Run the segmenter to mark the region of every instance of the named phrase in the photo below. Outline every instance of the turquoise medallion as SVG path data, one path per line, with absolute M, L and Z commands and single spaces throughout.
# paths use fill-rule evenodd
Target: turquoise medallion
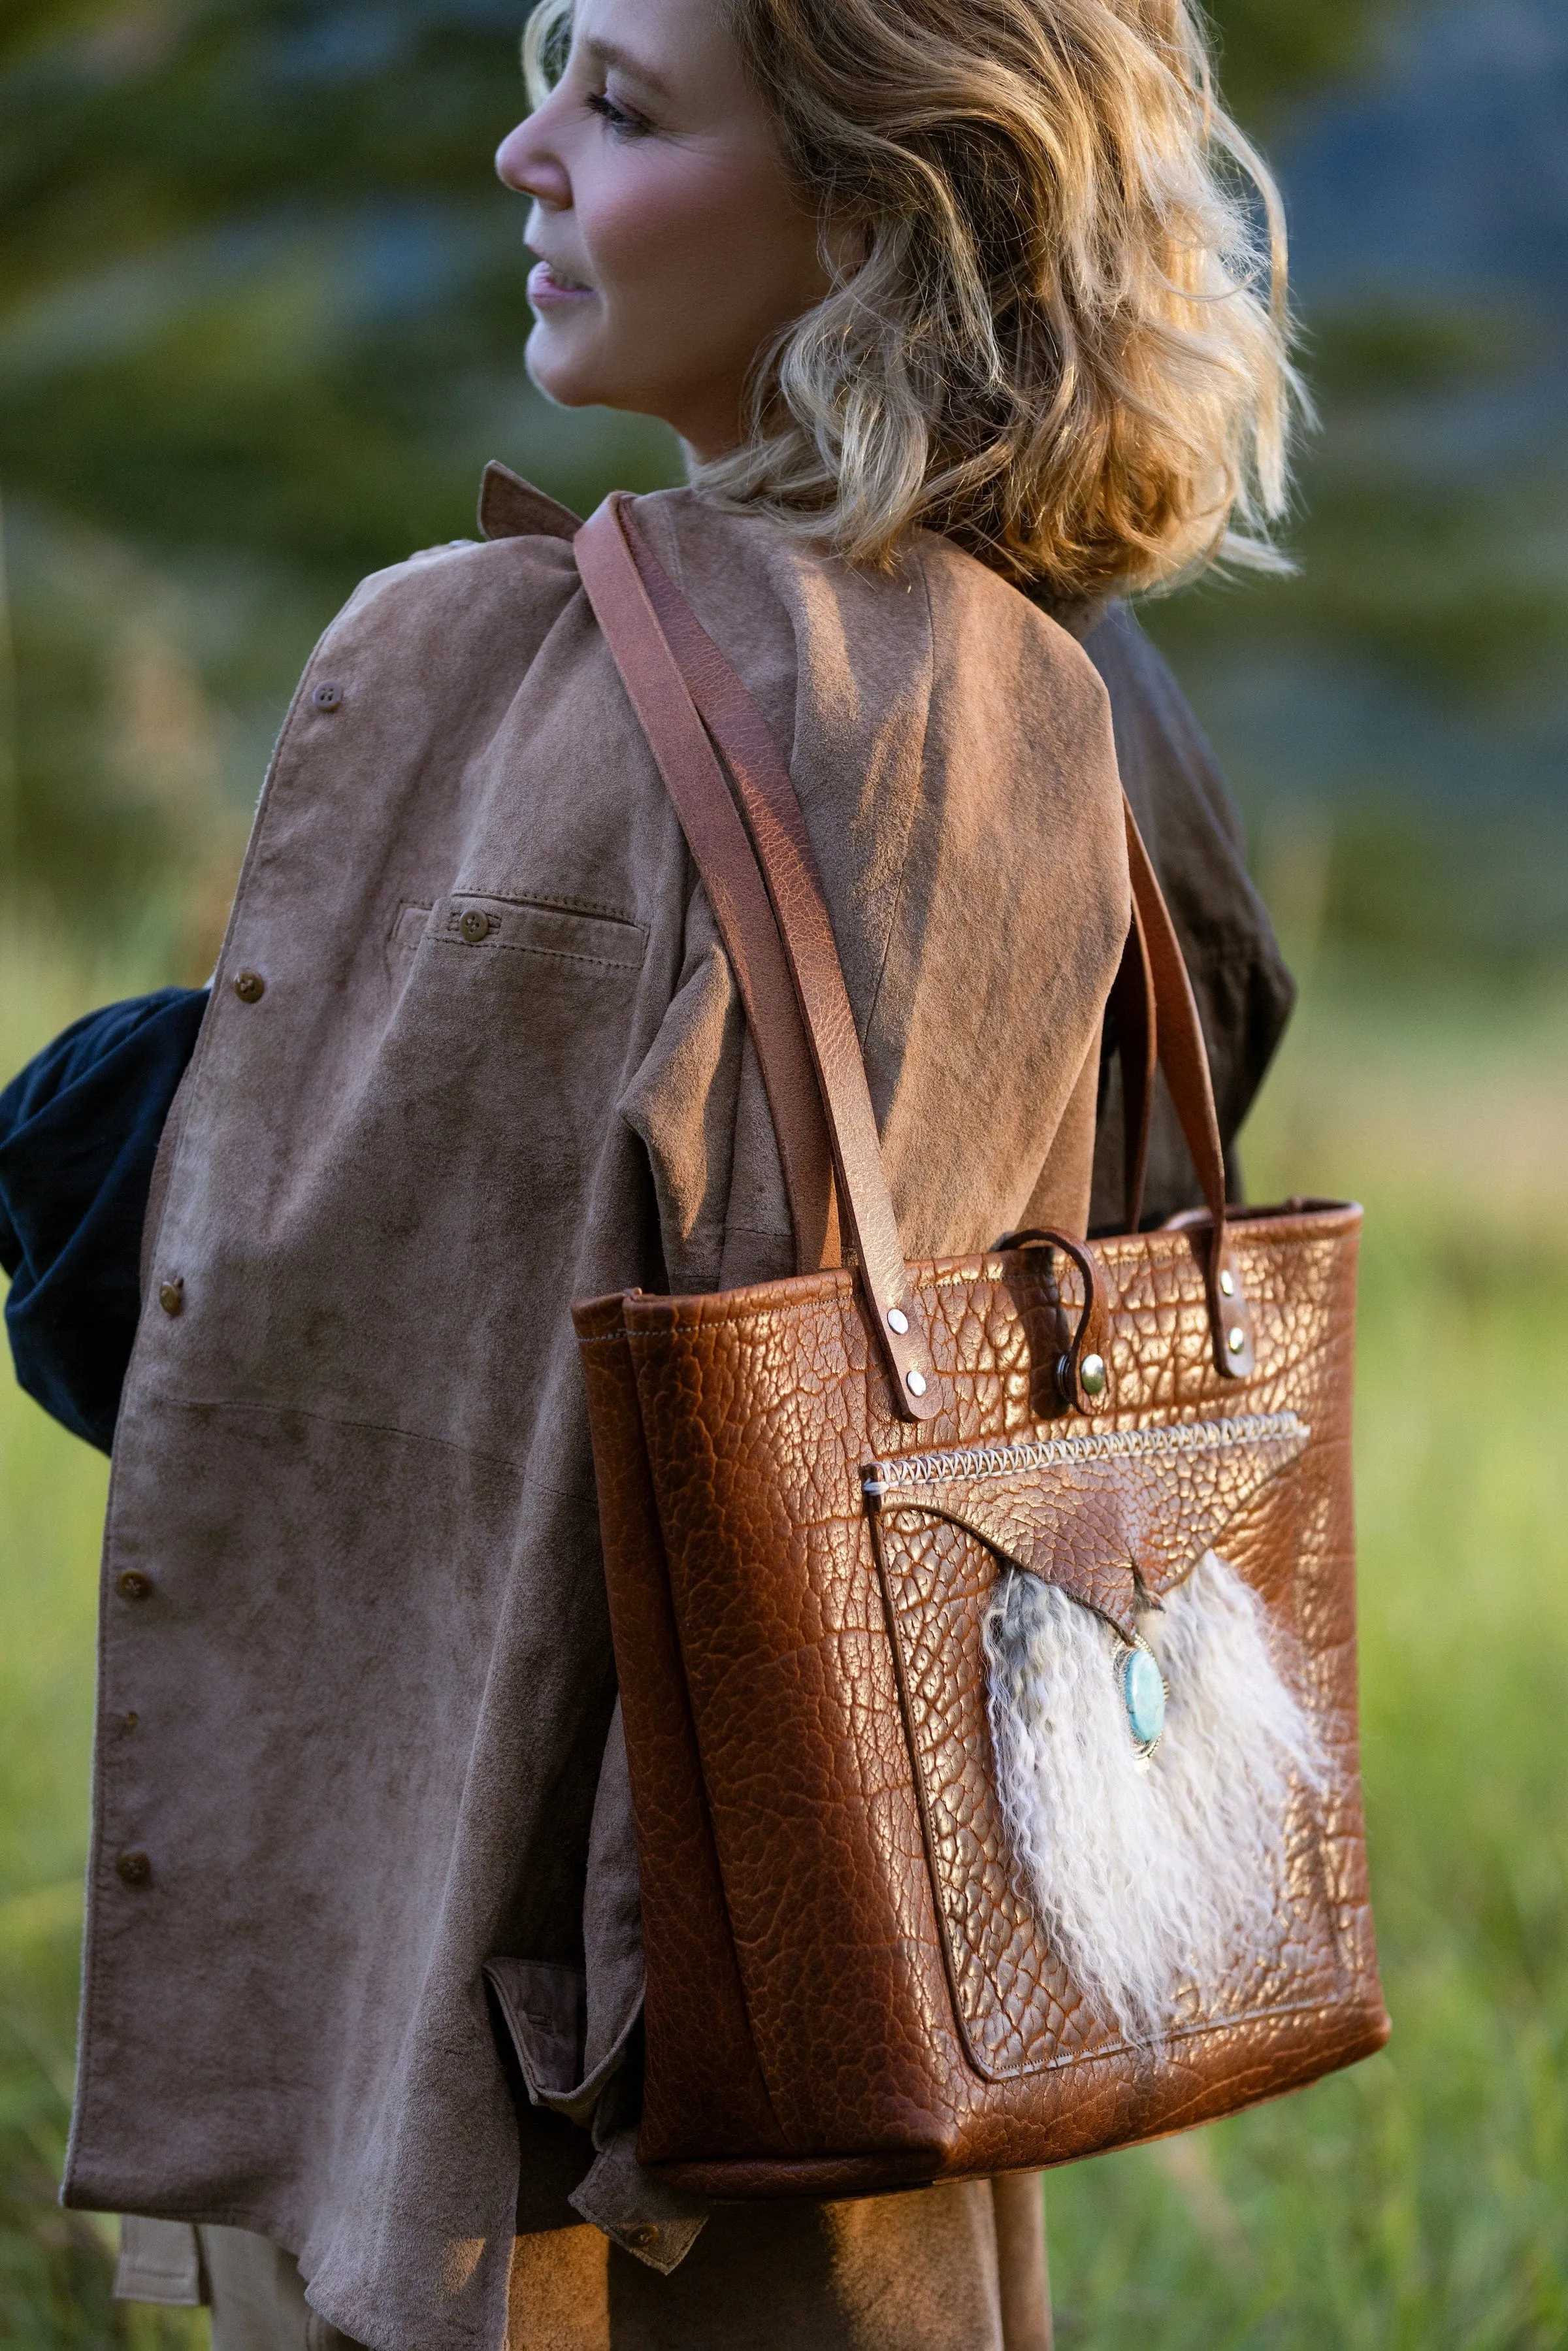
M 1145 1648 L 1134 1648 L 1125 1654 L 1120 1672 L 1122 1693 L 1133 1738 L 1145 1752 L 1151 1751 L 1163 1734 L 1166 1717 L 1166 1688 L 1155 1658 Z

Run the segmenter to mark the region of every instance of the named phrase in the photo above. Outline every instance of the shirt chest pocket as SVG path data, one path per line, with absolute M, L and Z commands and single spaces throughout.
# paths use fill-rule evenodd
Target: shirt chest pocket
M 647 928 L 628 914 L 566 901 L 462 891 L 435 903 L 400 900 L 386 930 L 383 951 L 389 976 L 400 991 L 406 987 L 421 948 L 427 949 L 428 980 L 435 986 L 476 984 L 482 988 L 541 982 L 550 963 L 559 967 L 559 977 L 626 982 L 640 972 L 646 952 Z M 477 955 L 487 959 L 462 980 L 464 960 Z
M 374 1069 L 374 1148 L 381 1217 L 423 1231 L 430 1246 L 449 1246 L 454 1262 L 471 1262 L 481 1228 L 503 1229 L 514 1249 L 519 1227 L 541 1233 L 566 1212 L 575 1217 L 622 1094 L 649 942 L 644 925 L 610 912 L 498 891 L 457 889 L 431 905 L 400 904 L 387 926 L 393 990 Z M 447 1245 L 436 1240 L 439 1225 L 454 1228 Z
M 416 932 L 437 951 L 449 950 L 465 956 L 518 957 L 574 967 L 580 978 L 634 974 L 641 969 L 648 940 L 644 926 L 620 914 L 546 901 L 459 891 L 427 911 L 413 907 L 403 909 L 403 932 L 415 927 L 412 918 L 425 914 Z
M 440 1123 L 439 1152 L 449 1172 L 467 1148 L 486 1155 L 498 1151 L 570 1189 L 591 1157 L 624 1080 L 624 1060 L 647 947 L 646 926 L 612 911 L 532 896 L 459 889 L 427 907 L 404 904 L 392 926 L 395 998 L 384 1043 L 387 1070 L 412 1130 L 430 1116 Z

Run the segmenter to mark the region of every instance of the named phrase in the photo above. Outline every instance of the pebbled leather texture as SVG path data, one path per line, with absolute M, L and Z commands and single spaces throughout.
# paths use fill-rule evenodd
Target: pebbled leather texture
M 993 2080 L 1062 2064 L 1085 2050 L 1109 2051 L 1113 2039 L 1078 2002 L 1011 1863 L 991 1774 L 986 1708 L 980 1625 L 1000 1562 L 1008 1560 L 1061 1586 L 1133 1638 L 1134 1577 L 1155 1598 L 1175 1587 L 1210 1544 L 1252 1552 L 1258 1538 L 1242 1515 L 1255 1506 L 1273 1510 L 1288 1542 L 1295 1528 L 1291 1471 L 1309 1437 L 1301 1423 L 1275 1434 L 1276 1415 L 1239 1422 L 1197 1422 L 1131 1433 L 1213 1438 L 1192 1451 L 1073 1458 L 1071 1447 L 1103 1440 L 1073 1437 L 1039 1448 L 1069 1457 L 1037 1469 L 890 1485 L 880 1501 L 879 1545 L 954 1998 L 970 2063 Z M 1337 1970 L 1334 1931 L 1305 1805 L 1299 1802 L 1287 1834 L 1291 1917 L 1281 1919 L 1280 1953 L 1239 1954 L 1235 1977 L 1218 2011 L 1184 2012 L 1177 2045 L 1223 2022 L 1265 2018 L 1302 2000 L 1333 2000 Z M 1286 1594 L 1291 1649 L 1301 1654 L 1293 1591 Z
M 648 1947 L 650 2036 L 642 2156 L 710 2195 L 852 2192 L 839 2166 L 855 2157 L 859 2188 L 1047 2165 L 1229 2112 L 1369 2053 L 1387 2036 L 1368 1909 L 1356 1747 L 1349 1413 L 1357 1209 L 1248 1214 L 1229 1232 L 1252 1306 L 1256 1364 L 1245 1381 L 1218 1374 L 1210 1341 L 1206 1230 L 1163 1231 L 1100 1244 L 1110 1409 L 1096 1416 L 1040 1415 L 1034 1343 L 1059 1331 L 1064 1304 L 1047 1252 L 1031 1249 L 910 1270 L 943 1384 L 943 1415 L 917 1428 L 896 1416 L 850 1273 L 825 1273 L 701 1299 L 630 1297 L 579 1311 L 586 1361 L 622 1347 L 630 1376 L 590 1389 L 605 1535 L 643 1876 L 658 1915 L 723 1919 L 737 1981 L 722 2018 L 763 2092 L 751 2144 L 733 2104 L 716 2137 L 714 1970 Z M 1017 1888 L 990 1782 L 977 1621 L 1000 1555 L 1088 1577 L 1098 1554 L 1113 1607 L 1113 1523 L 1154 1588 L 1223 1528 L 1225 1555 L 1269 1605 L 1335 1771 L 1330 1795 L 1291 1823 L 1290 1907 L 1271 1949 L 1239 1952 L 1223 1999 L 1157 2052 L 1117 2044 L 1089 2017 Z M 1004 1508 L 977 1499 L 977 1481 L 897 1482 L 904 1456 L 1289 1415 L 1301 1426 L 1257 1447 L 1123 1455 L 1019 1475 Z M 665 1675 L 687 1710 L 688 1743 L 647 1739 L 632 1689 Z M 670 1607 L 664 1646 L 632 1641 L 629 1595 L 662 1577 Z M 706 1814 L 712 1844 L 698 1859 L 675 1820 Z
M 645 1451 L 639 1441 L 636 1377 L 620 1297 L 580 1304 L 573 1311 L 585 1369 L 603 1538 L 616 1565 L 606 1580 L 617 1658 L 637 1662 L 622 1671 L 622 1712 L 637 1828 L 644 1966 L 645 2067 L 664 2095 L 659 2116 L 673 2149 L 687 2145 L 695 2133 L 712 2154 L 788 2156 L 752 2047 L 685 1690 Z M 643 2146 L 657 2154 L 663 2142 L 644 2126 Z M 700 2047 L 691 2044 L 693 2015 L 700 2019 Z

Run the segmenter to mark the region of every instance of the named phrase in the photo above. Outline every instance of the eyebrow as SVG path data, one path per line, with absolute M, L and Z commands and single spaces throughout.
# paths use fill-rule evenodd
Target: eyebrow
M 621 70 L 653 94 L 667 99 L 673 96 L 668 85 L 648 67 L 642 63 L 630 52 L 619 45 L 591 39 L 583 44 L 585 53 L 602 68 L 612 68 Z

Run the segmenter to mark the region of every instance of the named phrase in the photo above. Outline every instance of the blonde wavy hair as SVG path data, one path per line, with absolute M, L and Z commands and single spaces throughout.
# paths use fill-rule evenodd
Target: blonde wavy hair
M 1028 591 L 1053 603 L 1169 584 L 1218 559 L 1281 569 L 1267 528 L 1286 506 L 1288 443 L 1301 394 L 1289 359 L 1282 212 L 1268 170 L 1218 102 L 1203 26 L 1188 0 L 719 0 L 803 193 L 821 210 L 824 249 L 862 256 L 758 358 L 748 438 L 730 455 L 694 468 L 693 484 L 726 507 L 764 512 L 859 564 L 886 566 L 913 526 L 940 531 Z M 571 0 L 539 0 L 524 37 L 530 94 L 537 104 L 559 73 L 570 38 Z

